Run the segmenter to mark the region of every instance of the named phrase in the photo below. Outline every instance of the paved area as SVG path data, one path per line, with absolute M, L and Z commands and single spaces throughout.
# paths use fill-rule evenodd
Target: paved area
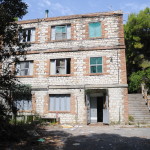
M 51 137 L 55 137 L 51 140 L 56 142 L 54 149 L 73 150 L 150 150 L 150 128 L 123 128 L 119 126 L 74 126 L 76 127 L 68 128 L 52 128 L 47 127 L 45 131 L 43 132 L 44 136 Z
M 59 126 L 48 126 L 37 132 L 39 132 L 37 136 L 36 133 L 34 138 L 29 138 L 29 140 L 21 144 L 14 148 L 16 150 L 48 150 L 150 150 L 150 128 L 134 128 L 127 126 L 128 127 L 114 126 L 73 126 L 75 127 L 68 126 L 64 126 L 63 128 Z

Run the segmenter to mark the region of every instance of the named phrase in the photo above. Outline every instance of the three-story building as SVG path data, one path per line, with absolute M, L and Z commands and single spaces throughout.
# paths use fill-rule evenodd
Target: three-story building
M 116 122 L 125 123 L 128 119 L 128 105 L 127 88 L 126 69 L 125 52 L 124 35 L 122 19 L 122 11 L 113 11 L 115 12 L 95 13 L 80 15 L 76 15 L 39 19 L 23 21 L 17 22 L 23 27 L 23 31 L 20 35 L 21 37 L 21 42 L 29 42 L 31 45 L 26 56 L 26 60 L 16 65 L 18 71 L 17 76 L 22 83 L 27 84 L 31 84 L 32 88 L 32 98 L 31 102 L 25 101 L 26 100 L 21 101 L 24 112 L 29 113 L 36 113 L 43 117 L 50 118 L 59 118 L 61 123 L 83 123 L 83 124 L 100 122 L 107 123 Z

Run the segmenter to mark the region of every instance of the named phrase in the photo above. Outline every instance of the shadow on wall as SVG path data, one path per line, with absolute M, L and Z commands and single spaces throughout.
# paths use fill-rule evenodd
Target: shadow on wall
M 30 150 L 30 149 L 39 150 L 57 150 L 61 149 L 66 150 L 101 150 L 99 149 L 108 150 L 149 150 L 150 148 L 150 139 L 135 137 L 124 137 L 117 134 L 90 134 L 75 136 L 70 133 L 61 130 L 49 131 L 43 130 L 39 130 L 38 132 L 39 136 L 37 137 L 30 137 L 23 141 L 19 144 L 14 144 L 9 148 L 13 149 Z M 85 133 L 80 133 L 83 134 Z

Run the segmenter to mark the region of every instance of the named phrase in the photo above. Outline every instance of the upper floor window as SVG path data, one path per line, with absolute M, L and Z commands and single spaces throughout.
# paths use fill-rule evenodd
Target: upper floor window
M 101 23 L 99 22 L 92 22 L 94 23 L 89 23 L 89 37 L 93 38 L 94 37 L 101 37 Z
M 68 58 L 66 59 L 51 59 L 50 62 L 50 74 L 52 75 L 61 74 L 59 75 L 64 74 L 70 74 L 70 59 Z
M 102 57 L 91 57 L 90 60 L 90 73 L 102 73 Z
M 70 111 L 70 94 L 54 94 L 50 95 L 49 110 L 52 111 Z
M 19 36 L 20 42 L 34 42 L 35 40 L 35 28 L 31 28 L 29 29 L 23 29 Z
M 60 40 L 71 39 L 71 26 L 69 25 L 61 25 L 57 26 L 53 26 L 52 29 L 51 40 Z
M 33 62 L 31 61 L 25 61 L 21 62 L 17 64 L 16 65 L 16 71 L 18 76 L 28 76 L 33 75 Z

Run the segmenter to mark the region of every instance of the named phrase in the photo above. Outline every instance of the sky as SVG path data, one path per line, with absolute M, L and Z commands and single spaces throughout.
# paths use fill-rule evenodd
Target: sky
M 131 13 L 137 13 L 147 7 L 150 7 L 150 0 L 21 0 L 26 3 L 27 3 L 28 7 L 28 13 L 21 19 L 23 20 L 27 20 L 40 18 L 44 18 L 45 16 L 45 10 L 49 10 L 49 17 L 64 16 L 69 15 L 82 14 L 100 12 L 106 12 L 111 11 L 122 10 L 124 14 L 124 22 L 128 21 L 127 20 L 128 15 Z

